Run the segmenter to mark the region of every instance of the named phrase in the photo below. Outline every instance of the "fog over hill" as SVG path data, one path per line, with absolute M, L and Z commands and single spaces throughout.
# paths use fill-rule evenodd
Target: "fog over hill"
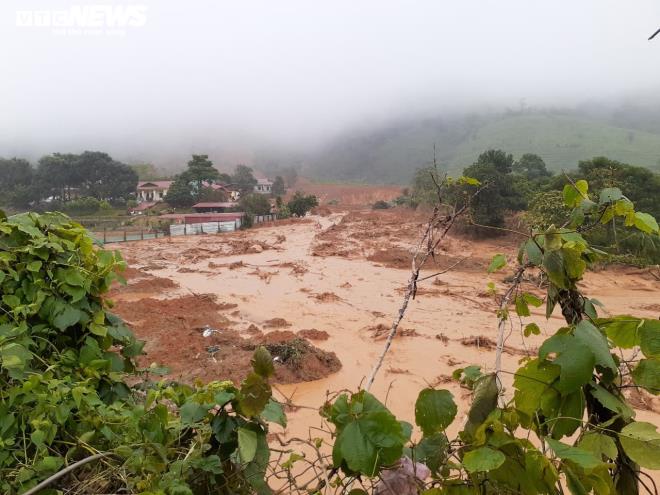
M 429 162 L 435 142 L 440 163 L 453 170 L 471 162 L 481 149 L 499 146 L 517 154 L 530 150 L 542 154 L 553 168 L 572 167 L 577 160 L 599 154 L 654 167 L 660 157 L 658 103 L 660 40 L 646 40 L 660 25 L 660 4 L 653 0 L 624 3 L 613 0 L 560 1 L 540 3 L 523 0 L 454 2 L 378 0 L 319 2 L 299 0 L 231 2 L 144 0 L 139 21 L 118 22 L 127 5 L 113 2 L 100 7 L 94 2 L 8 0 L 0 3 L 0 38 L 3 75 L 0 79 L 0 157 L 21 156 L 34 161 L 46 153 L 102 150 L 125 162 L 151 162 L 171 172 L 182 168 L 191 153 L 206 153 L 224 170 L 240 162 L 263 168 L 294 165 L 319 178 L 395 182 L 406 181 L 415 167 Z M 52 18 L 70 20 L 74 28 L 25 24 L 35 11 L 50 13 Z

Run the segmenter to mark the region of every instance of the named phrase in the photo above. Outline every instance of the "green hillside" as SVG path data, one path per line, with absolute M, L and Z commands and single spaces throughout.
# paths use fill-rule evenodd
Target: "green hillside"
M 358 133 L 338 139 L 311 160 L 313 173 L 320 178 L 388 183 L 406 183 L 410 178 L 415 168 L 429 164 L 433 155 L 433 145 L 436 144 L 436 157 L 442 167 L 453 173 L 472 163 L 482 151 L 491 148 L 500 148 L 518 157 L 524 153 L 535 153 L 542 156 L 551 170 L 574 169 L 579 161 L 597 156 L 604 156 L 631 164 L 660 170 L 660 134 L 637 129 L 618 127 L 604 121 L 569 115 L 537 113 L 509 115 L 493 117 L 474 116 L 451 120 L 435 119 L 399 124 L 369 132 Z
M 501 148 L 518 156 L 527 152 L 535 153 L 543 157 L 549 167 L 554 170 L 574 167 L 578 161 L 596 156 L 605 156 L 627 163 L 656 169 L 660 160 L 660 135 L 647 132 L 616 127 L 597 122 L 572 117 L 550 116 L 519 116 L 507 118 L 487 125 L 478 130 L 476 135 L 458 145 L 450 164 L 454 166 L 461 166 L 467 163 L 472 163 L 483 150 L 489 148 Z

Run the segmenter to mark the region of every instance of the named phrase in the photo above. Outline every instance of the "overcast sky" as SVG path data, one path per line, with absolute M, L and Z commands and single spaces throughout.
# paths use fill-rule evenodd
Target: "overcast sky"
M 590 98 L 606 98 L 660 89 L 660 37 L 651 43 L 646 38 L 660 26 L 660 2 L 656 0 L 495 0 L 491 1 L 461 0 L 323 0 L 206 1 L 172 0 L 113 2 L 2 0 L 0 9 L 0 156 L 31 150 L 36 153 L 90 149 L 121 150 L 130 157 L 155 147 L 183 147 L 194 151 L 222 147 L 241 153 L 255 143 L 281 143 L 286 146 L 319 143 L 350 127 L 404 115 L 431 114 L 463 106 L 516 105 L 524 97 L 528 105 L 568 105 Z M 27 23 L 24 11 L 64 11 L 99 4 L 121 8 L 141 6 L 131 25 L 99 31 L 79 20 L 71 29 L 17 25 Z

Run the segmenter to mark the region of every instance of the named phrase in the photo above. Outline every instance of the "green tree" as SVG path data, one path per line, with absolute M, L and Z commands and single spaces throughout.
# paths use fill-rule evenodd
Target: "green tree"
M 30 203 L 38 198 L 38 190 L 33 184 L 35 173 L 29 162 L 23 159 L 13 158 L 11 159 L 0 159 L 0 201 L 4 204 L 16 207 L 27 207 Z
M 245 165 L 240 164 L 235 167 L 234 172 L 231 177 L 231 183 L 238 187 L 242 195 L 246 195 L 251 193 L 254 191 L 254 187 L 257 183 L 257 179 L 254 177 L 252 168 Z
M 141 163 L 139 164 L 131 164 L 130 166 L 138 175 L 139 180 L 143 181 L 152 180 L 156 180 L 160 178 L 162 174 L 160 174 L 156 167 L 150 163 Z
M 546 164 L 542 158 L 536 154 L 526 153 L 521 156 L 521 158 L 513 163 L 512 168 L 513 173 L 524 176 L 527 180 L 535 180 L 552 176 L 551 172 L 547 170 Z
M 253 193 L 242 196 L 239 203 L 242 210 L 251 215 L 266 215 L 270 213 L 271 207 L 270 202 L 265 195 Z
M 204 182 L 212 183 L 220 179 L 219 171 L 214 167 L 212 162 L 208 159 L 208 155 L 192 155 L 192 159 L 188 162 L 187 167 L 188 167 L 181 175 L 182 179 L 187 181 L 191 184 L 193 196 L 197 199 L 201 193 Z
M 283 177 L 278 175 L 279 176 L 276 176 L 273 182 L 272 188 L 271 190 L 273 195 L 277 196 L 281 196 L 285 194 L 286 192 L 286 188 L 285 183 Z
M 308 211 L 317 206 L 318 206 L 318 200 L 316 196 L 312 195 L 305 195 L 302 191 L 297 191 L 292 198 L 287 204 L 290 213 L 299 217 L 304 217 Z
M 500 227 L 504 226 L 505 210 L 510 209 L 521 209 L 521 195 L 512 188 L 511 174 L 514 161 L 512 155 L 500 150 L 488 150 L 480 155 L 474 164 L 464 169 L 463 175 L 477 179 L 486 186 L 473 200 L 471 204 L 471 215 L 474 223 L 487 226 Z M 493 233 L 494 231 L 487 229 L 484 234 Z
M 174 207 L 179 207 L 183 208 L 192 206 L 195 202 L 191 185 L 186 177 L 182 174 L 177 177 L 170 187 L 164 200 L 170 205 Z

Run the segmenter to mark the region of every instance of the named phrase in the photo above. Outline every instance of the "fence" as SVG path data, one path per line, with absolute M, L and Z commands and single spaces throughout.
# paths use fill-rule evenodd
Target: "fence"
M 93 235 L 99 240 L 105 243 L 113 243 L 160 238 L 168 236 L 174 236 L 204 234 L 214 234 L 224 232 L 231 232 L 239 229 L 242 224 L 241 219 L 235 219 L 237 220 L 221 222 L 221 221 L 197 223 L 170 224 L 167 231 L 157 231 L 152 229 L 128 230 L 130 229 L 116 230 L 108 230 L 104 228 L 102 232 L 98 231 Z M 254 224 L 270 222 L 277 220 L 277 215 L 273 214 L 267 215 L 254 215 Z
M 223 232 L 230 232 L 239 229 L 241 225 L 241 219 L 237 219 L 233 221 L 223 222 L 210 222 L 187 224 L 171 224 L 169 227 L 169 234 L 172 236 L 186 235 L 203 234 L 211 234 Z

